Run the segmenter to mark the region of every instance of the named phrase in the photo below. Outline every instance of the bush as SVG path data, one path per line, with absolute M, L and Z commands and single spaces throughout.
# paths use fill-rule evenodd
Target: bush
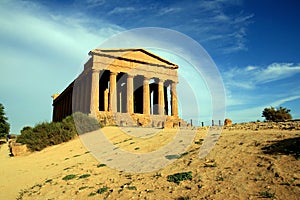
M 76 175 L 74 174 L 68 174 L 70 175 L 67 175 L 61 179 L 64 180 L 66 181 L 69 180 L 76 178 Z
M 96 193 L 101 194 L 107 191 L 108 189 L 108 187 L 103 187 L 99 189 L 98 189 Z
M 17 137 L 17 142 L 24 144 L 26 144 L 28 148 L 32 151 L 39 151 L 43 149 L 48 146 L 54 145 L 69 141 L 77 135 L 77 131 L 80 134 L 98 129 L 101 127 L 97 120 L 86 115 L 82 113 L 75 113 L 71 116 L 69 116 L 62 120 L 62 122 L 45 122 L 38 124 L 33 128 L 28 126 L 23 128 L 21 131 L 21 135 Z
M 84 174 L 80 176 L 79 175 L 79 179 L 87 178 L 91 176 L 90 174 Z
M 186 180 L 192 180 L 192 172 L 184 172 L 180 173 L 177 173 L 172 175 L 168 175 L 167 177 L 167 181 L 172 182 L 179 184 L 181 181 Z
M 17 142 L 24 144 L 26 144 L 28 148 L 32 151 L 39 151 L 43 149 L 48 146 L 59 144 L 63 142 L 66 142 L 70 140 L 75 137 L 77 133 L 76 132 L 75 126 L 73 120 L 71 116 L 66 117 L 62 122 L 45 122 L 38 124 L 33 128 L 28 126 L 23 128 L 21 131 L 21 135 L 17 137 Z
M 277 109 L 273 108 L 275 107 L 271 107 L 269 108 L 265 108 L 262 113 L 262 117 L 266 117 L 265 118 L 267 121 L 278 122 L 282 121 L 291 120 L 292 118 L 291 114 L 290 113 L 289 114 L 290 110 L 286 108 L 280 107 Z

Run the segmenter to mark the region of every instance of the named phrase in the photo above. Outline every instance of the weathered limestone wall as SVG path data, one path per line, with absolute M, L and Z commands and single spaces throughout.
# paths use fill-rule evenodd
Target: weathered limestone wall
M 255 131 L 262 130 L 270 129 L 283 130 L 300 130 L 300 121 L 289 121 L 287 122 L 256 122 L 242 123 L 229 125 L 227 126 L 223 126 L 223 129 L 228 130 L 257 130 Z

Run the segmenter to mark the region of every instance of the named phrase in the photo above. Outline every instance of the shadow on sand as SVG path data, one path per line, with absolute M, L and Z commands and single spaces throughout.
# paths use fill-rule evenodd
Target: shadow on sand
M 293 155 L 296 159 L 300 159 L 300 137 L 296 137 L 296 138 L 285 139 L 283 140 L 277 141 L 270 145 L 266 146 L 262 148 L 263 153 L 267 154 L 282 155 Z

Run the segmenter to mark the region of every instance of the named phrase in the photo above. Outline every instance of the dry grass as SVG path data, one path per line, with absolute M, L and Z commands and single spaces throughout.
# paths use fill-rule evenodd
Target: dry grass
M 158 171 L 146 173 L 130 173 L 122 172 L 112 169 L 93 158 L 91 154 L 85 150 L 78 138 L 67 143 L 54 146 L 26 156 L 12 158 L 1 158 L 1 171 L 0 187 L 1 191 L 7 191 L 7 193 L 0 192 L 0 199 L 14 199 L 19 195 L 20 199 L 119 199 L 128 199 L 132 197 L 136 199 L 240 199 L 258 199 L 262 198 L 281 199 L 298 199 L 300 192 L 300 161 L 298 157 L 300 131 L 269 130 L 255 131 L 246 130 L 234 131 L 225 130 L 214 148 L 205 159 L 198 159 L 199 147 L 206 134 L 205 130 L 200 130 L 197 134 L 191 146 L 185 155 L 181 157 L 170 165 Z M 129 151 L 142 153 L 156 149 L 174 135 L 171 131 L 169 136 L 157 134 L 155 137 L 144 140 L 128 136 L 123 133 L 116 134 L 114 126 L 111 130 L 107 128 L 107 136 L 119 147 Z M 191 172 L 192 177 L 185 178 L 178 183 L 168 181 L 168 177 L 183 172 Z M 63 180 L 67 175 L 77 175 L 72 180 Z M 2 157 L 6 147 L 2 145 L 0 155 Z M 136 146 L 140 148 L 135 150 Z

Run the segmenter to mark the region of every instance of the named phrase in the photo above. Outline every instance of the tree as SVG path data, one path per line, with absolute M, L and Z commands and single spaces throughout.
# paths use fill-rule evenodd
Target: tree
M 265 117 L 266 121 L 271 121 L 275 122 L 284 121 L 292 119 L 292 117 L 290 113 L 289 113 L 291 110 L 280 106 L 278 109 L 273 108 L 275 107 L 265 108 L 262 113 L 262 117 Z
M 5 137 L 8 133 L 9 135 L 10 125 L 7 121 L 9 119 L 5 116 L 4 107 L 0 102 L 0 137 Z

